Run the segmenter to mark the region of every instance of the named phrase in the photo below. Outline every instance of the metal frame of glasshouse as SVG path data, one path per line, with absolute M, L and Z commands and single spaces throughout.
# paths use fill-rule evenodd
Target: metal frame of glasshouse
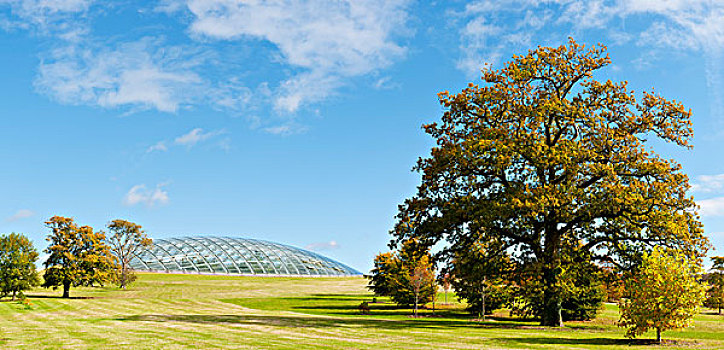
M 166 239 L 154 239 L 152 246 L 138 253 L 131 263 L 131 267 L 136 270 L 157 272 L 182 273 L 281 276 L 341 276 L 360 275 L 361 273 L 345 265 L 315 253 L 302 249 L 262 240 L 241 238 L 200 236 L 202 237 L 186 237 Z

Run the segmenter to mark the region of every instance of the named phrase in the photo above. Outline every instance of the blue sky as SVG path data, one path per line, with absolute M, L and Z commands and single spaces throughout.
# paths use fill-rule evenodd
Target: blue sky
M 706 230 L 720 255 L 724 254 L 724 15 L 724 2 L 713 0 L 619 0 L 609 1 L 549 0 L 415 2 L 406 0 L 292 1 L 188 0 L 184 1 L 0 0 L 0 157 L 5 165 L 0 175 L 0 232 L 24 232 L 42 249 L 47 231 L 42 222 L 53 215 L 73 216 L 79 223 L 101 228 L 111 219 L 124 218 L 141 224 L 152 237 L 215 234 L 253 237 L 306 247 L 366 271 L 376 253 L 385 250 L 397 205 L 413 194 L 420 176 L 409 171 L 418 157 L 427 155 L 432 142 L 421 130 L 419 125 L 439 119 L 442 111 L 435 97 L 440 90 L 458 91 L 470 81 L 479 81 L 479 71 L 485 61 L 495 66 L 538 45 L 561 45 L 569 35 L 586 44 L 605 43 L 614 63 L 599 74 L 602 79 L 627 80 L 637 92 L 654 87 L 663 96 L 681 101 L 692 110 L 696 136 L 692 152 L 656 143 L 656 151 L 680 161 L 690 177 Z

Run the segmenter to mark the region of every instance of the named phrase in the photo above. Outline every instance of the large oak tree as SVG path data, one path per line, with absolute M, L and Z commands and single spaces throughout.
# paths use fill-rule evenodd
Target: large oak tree
M 625 82 L 598 81 L 593 74 L 611 62 L 603 45 L 586 48 L 572 40 L 557 48 L 539 47 L 522 56 L 515 56 L 499 70 L 483 69 L 483 86 L 471 83 L 459 93 L 440 92 L 439 99 L 445 110 L 441 122 L 425 125 L 423 129 L 437 141 L 429 157 L 420 159 L 414 169 L 423 174 L 417 194 L 400 206 L 399 223 L 393 233 L 397 243 L 414 236 L 430 246 L 444 240 L 449 248 L 458 250 L 481 236 L 503 241 L 503 247 L 518 263 L 540 265 L 543 300 L 542 325 L 561 326 L 563 254 L 565 245 L 591 252 L 591 258 L 621 265 L 655 246 L 678 248 L 693 256 L 701 256 L 708 248 L 692 197 L 687 195 L 688 179 L 676 161 L 663 158 L 652 150 L 650 140 L 656 139 L 686 148 L 691 148 L 692 129 L 689 110 L 676 100 L 668 100 L 652 92 L 644 92 L 638 100 Z M 411 222 L 417 229 L 408 231 Z

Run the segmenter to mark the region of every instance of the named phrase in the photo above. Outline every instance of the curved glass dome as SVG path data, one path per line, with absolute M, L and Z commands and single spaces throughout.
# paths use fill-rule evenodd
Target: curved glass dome
M 261 240 L 224 237 L 184 237 L 168 239 L 154 239 L 153 245 L 137 254 L 131 262 L 131 268 L 136 270 L 180 273 L 262 275 L 344 276 L 362 274 L 345 265 L 310 251 L 276 243 Z

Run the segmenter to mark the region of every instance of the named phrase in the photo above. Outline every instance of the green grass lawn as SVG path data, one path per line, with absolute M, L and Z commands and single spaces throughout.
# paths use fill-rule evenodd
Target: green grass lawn
M 648 349 L 662 347 L 625 340 L 622 329 L 616 327 L 617 307 L 608 304 L 594 322 L 569 322 L 563 330 L 538 327 L 536 322 L 508 318 L 506 312 L 498 312 L 494 318 L 482 323 L 462 311 L 462 305 L 455 303 L 444 305 L 431 316 L 431 310 L 423 310 L 421 318 L 410 318 L 411 310 L 398 308 L 383 299 L 371 304 L 371 315 L 360 315 L 357 307 L 362 300 L 371 301 L 373 296 L 364 288 L 366 280 L 359 278 L 274 278 L 184 275 L 141 274 L 138 281 L 125 291 L 114 288 L 80 288 L 71 290 L 72 299 L 60 299 L 61 291 L 39 289 L 29 292 L 31 306 L 8 301 L 0 302 L 0 348 L 44 349 L 111 348 L 157 349 L 162 348 L 264 348 L 302 349 L 325 348 L 354 349 L 365 348 L 434 349 Z M 665 349 L 724 349 L 724 317 L 707 311 L 697 317 L 693 327 L 684 330 L 664 332 Z M 654 338 L 652 333 L 643 338 Z

